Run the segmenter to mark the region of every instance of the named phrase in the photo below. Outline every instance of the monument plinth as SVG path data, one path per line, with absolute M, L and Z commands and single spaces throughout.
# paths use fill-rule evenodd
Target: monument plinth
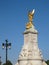
M 46 62 L 45 64 L 43 63 L 43 59 L 42 54 L 39 48 L 38 47 L 38 32 L 35 28 L 32 21 L 34 14 L 34 10 L 31 12 L 29 12 L 28 17 L 29 17 L 29 21 L 26 25 L 26 30 L 24 32 L 24 44 L 20 53 L 17 64 L 16 65 L 46 65 Z

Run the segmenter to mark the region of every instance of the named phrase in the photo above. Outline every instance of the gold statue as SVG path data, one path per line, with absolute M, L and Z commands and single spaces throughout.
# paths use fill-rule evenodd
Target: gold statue
M 26 28 L 28 29 L 31 28 L 32 24 L 32 20 L 34 15 L 34 10 L 35 12 L 34 8 L 33 11 L 28 13 L 29 23 L 26 24 Z

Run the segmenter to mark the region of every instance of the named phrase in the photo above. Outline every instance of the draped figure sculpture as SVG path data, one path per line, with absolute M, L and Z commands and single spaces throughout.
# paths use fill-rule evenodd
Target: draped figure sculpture
M 33 11 L 28 13 L 29 22 L 26 24 L 26 29 L 32 28 L 31 27 L 33 23 L 32 22 L 32 18 L 33 20 L 35 10 L 33 8 Z

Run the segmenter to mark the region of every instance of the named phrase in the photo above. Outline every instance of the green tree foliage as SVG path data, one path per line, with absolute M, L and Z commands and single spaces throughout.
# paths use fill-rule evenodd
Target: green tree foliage
M 2 65 L 13 65 L 8 59 L 7 64 L 5 63 Z
M 49 60 L 46 61 L 47 65 L 49 65 Z

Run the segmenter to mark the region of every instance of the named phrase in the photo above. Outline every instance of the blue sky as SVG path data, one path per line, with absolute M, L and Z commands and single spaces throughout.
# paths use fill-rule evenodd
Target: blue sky
M 5 44 L 5 40 L 8 39 L 8 41 L 12 43 L 11 49 L 8 49 L 8 59 L 11 60 L 12 63 L 15 64 L 18 58 L 18 56 L 20 52 L 22 46 L 24 42 L 24 38 L 22 33 L 25 31 L 25 26 L 28 21 L 28 11 L 34 9 L 35 9 L 34 20 L 34 22 L 33 22 L 35 26 L 35 27 L 38 31 L 38 43 L 39 47 L 42 51 L 42 53 L 44 57 L 45 60 L 48 60 L 49 58 L 49 0 L 37 0 L 39 1 L 35 0 L 29 0 L 31 1 L 27 0 L 0 0 L 0 56 L 2 57 L 2 61 L 4 64 L 5 60 L 5 48 L 3 51 L 2 46 L 3 41 Z

